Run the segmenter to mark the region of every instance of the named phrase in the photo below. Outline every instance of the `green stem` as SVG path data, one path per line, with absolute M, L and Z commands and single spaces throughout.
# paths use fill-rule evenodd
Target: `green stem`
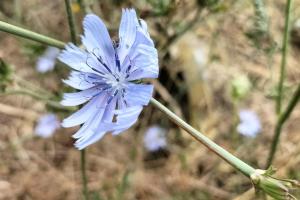
M 282 128 L 282 127 L 285 122 L 289 117 L 291 113 L 297 104 L 300 98 L 300 84 L 299 84 L 293 96 L 284 112 L 279 116 L 275 129 L 274 137 L 273 140 L 267 163 L 267 166 L 265 167 L 269 167 L 272 163 L 278 144 Z
M 278 94 L 276 104 L 276 112 L 279 116 L 281 112 L 281 111 L 283 91 L 283 85 L 285 77 L 286 70 L 284 69 L 286 68 L 287 52 L 289 41 L 289 40 L 290 20 L 291 0 L 287 0 L 287 3 L 285 13 L 285 23 L 283 39 L 282 53 L 282 57 L 280 71 L 280 75 L 278 89 Z
M 39 42 L 49 45 L 54 46 L 60 48 L 64 48 L 65 44 L 65 43 L 40 34 L 29 30 L 12 25 L 2 21 L 0 21 L 0 31 L 2 31 L 25 38 Z
M 84 149 L 80 151 L 81 155 L 81 173 L 83 188 L 84 199 L 87 200 L 89 199 L 89 196 L 87 182 L 86 167 L 86 158 L 85 151 Z
M 80 151 L 81 174 L 82 180 L 82 189 L 83 195 L 85 200 L 88 200 L 89 198 L 88 184 L 86 172 L 86 154 L 84 149 Z M 73 14 L 71 8 L 71 4 L 70 0 L 65 0 L 67 14 L 68 16 L 68 20 L 70 31 L 71 40 L 74 44 L 78 43 L 76 41 L 76 31 L 75 27 Z
M 231 165 L 240 171 L 245 175 L 249 177 L 253 172 L 254 174 L 255 169 L 242 161 L 224 149 L 196 130 L 164 106 L 156 100 L 152 98 L 151 101 L 152 104 L 169 117 L 172 121 L 185 130 L 208 148 L 230 164 Z M 53 45 L 58 43 L 62 44 L 57 47 L 63 48 L 64 47 L 64 43 L 56 40 L 54 39 L 50 39 L 52 40 L 42 40 L 49 45 Z M 24 32 L 28 31 L 19 27 L 17 32 L 7 31 L 8 32 L 22 36 L 24 36 L 23 32 Z M 34 36 L 28 37 L 31 39 L 37 41 L 41 41 L 38 39 L 42 36 L 36 33 L 32 35 Z M 35 36 L 37 36 L 38 35 L 37 39 Z M 57 41 L 58 42 L 53 42 L 53 41 Z M 0 29 L 1 31 L 1 27 L 0 25 Z
M 71 40 L 75 45 L 77 44 L 76 39 L 76 30 L 75 26 L 73 13 L 71 7 L 71 0 L 65 0 L 66 10 L 68 18 L 69 27 L 70 31 Z
M 41 95 L 29 90 L 23 88 L 20 90 L 8 90 L 2 93 L 0 93 L 0 96 L 5 95 L 27 95 L 35 99 L 41 100 L 42 101 L 46 103 L 47 105 L 57 109 L 63 110 L 67 110 L 72 111 L 74 110 L 74 108 L 68 107 L 63 106 L 58 103 L 58 102 L 50 100 L 46 97 L 44 97 Z
M 163 105 L 159 102 L 153 98 L 152 98 L 150 102 L 157 108 L 162 112 L 168 116 L 171 121 L 172 121 L 187 132 L 193 137 L 204 145 L 224 160 L 248 177 L 250 177 L 250 175 L 254 173 L 255 169 L 236 157 L 218 145 L 198 131 L 191 126 L 176 115 Z
M 287 3 L 285 11 L 285 23 L 283 39 L 282 53 L 282 57 L 280 71 L 280 75 L 278 88 L 278 92 L 276 102 L 276 112 L 278 116 L 278 121 L 276 126 L 275 131 L 274 137 L 272 142 L 269 156 L 267 162 L 267 166 L 271 165 L 272 162 L 280 139 L 282 124 L 280 124 L 281 112 L 283 93 L 283 85 L 285 77 L 286 70 L 284 69 L 286 68 L 287 52 L 289 41 L 289 34 L 290 26 L 289 28 L 290 22 L 291 4 L 292 0 L 287 0 Z

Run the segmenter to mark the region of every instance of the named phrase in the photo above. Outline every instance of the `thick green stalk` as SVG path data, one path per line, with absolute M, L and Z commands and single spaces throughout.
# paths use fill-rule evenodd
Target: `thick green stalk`
M 34 32 L 29 30 L 12 25 L 2 21 L 0 21 L 0 30 L 6 32 L 25 38 L 39 42 L 56 47 L 60 48 L 64 48 L 65 44 L 65 43 L 49 37 Z
M 163 105 L 159 102 L 153 98 L 152 98 L 150 102 L 157 108 L 162 112 L 168 116 L 171 121 L 172 121 L 187 132 L 197 140 L 207 147 L 209 149 L 218 155 L 227 162 L 234 167 L 240 171 L 245 175 L 249 177 L 255 172 L 255 169 L 250 166 L 227 151 L 202 134 L 176 115 Z
M 299 84 L 293 96 L 284 112 L 279 116 L 275 129 L 275 132 L 272 144 L 269 155 L 266 168 L 267 167 L 269 167 L 272 163 L 278 144 L 282 128 L 282 127 L 285 122 L 289 117 L 291 113 L 297 104 L 300 98 L 300 84 Z
M 291 5 L 291 1 L 293 0 L 287 0 L 287 3 L 285 13 L 285 23 L 283 39 L 282 52 L 282 57 L 280 71 L 280 76 L 279 81 L 277 98 L 276 105 L 276 112 L 279 116 L 281 112 L 283 93 L 283 85 L 285 77 L 286 72 L 285 67 L 286 69 L 287 51 L 289 43 L 290 21 Z
M 75 25 L 74 18 L 71 6 L 71 0 L 65 0 L 66 12 L 67 12 L 68 20 L 69 27 L 70 31 L 71 40 L 75 45 L 77 44 L 76 39 L 76 29 Z

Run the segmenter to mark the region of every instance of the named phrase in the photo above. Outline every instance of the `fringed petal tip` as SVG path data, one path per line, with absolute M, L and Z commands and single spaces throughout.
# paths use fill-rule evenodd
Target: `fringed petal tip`
M 105 132 L 100 132 L 98 133 L 94 133 L 92 137 L 88 138 L 81 138 L 77 139 L 74 145 L 78 150 L 80 150 L 84 149 L 88 146 L 95 143 L 101 139 L 105 134 Z
M 65 119 L 61 122 L 61 126 L 65 128 L 75 127 L 74 126 L 74 125 L 69 123 L 69 121 L 67 117 L 66 119 Z

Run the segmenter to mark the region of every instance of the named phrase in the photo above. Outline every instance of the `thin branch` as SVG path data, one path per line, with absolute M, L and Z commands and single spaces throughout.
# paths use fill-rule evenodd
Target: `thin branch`
M 71 40 L 75 45 L 77 44 L 76 39 L 76 29 L 74 19 L 73 13 L 71 7 L 71 0 L 65 0 L 66 10 L 68 18 L 68 22 L 70 31 Z
M 57 109 L 64 110 L 74 111 L 74 108 L 70 107 L 66 107 L 59 104 L 59 102 L 53 101 L 48 99 L 48 98 L 34 92 L 26 89 L 24 88 L 23 88 L 19 90 L 8 90 L 2 93 L 0 93 L 0 96 L 9 95 L 26 95 L 38 100 L 40 100 L 46 103 L 47 105 Z
M 293 96 L 284 112 L 279 116 L 275 129 L 274 137 L 273 140 L 267 163 L 267 166 L 265 167 L 269 167 L 272 164 L 279 141 L 280 135 L 284 124 L 289 117 L 295 107 L 299 101 L 300 97 L 300 84 L 299 84 Z
M 285 13 L 285 23 L 283 39 L 282 53 L 282 57 L 280 71 L 280 75 L 278 89 L 278 94 L 276 104 L 276 112 L 279 116 L 281 112 L 283 93 L 283 85 L 285 77 L 286 71 L 286 70 L 287 51 L 289 43 L 290 21 L 291 5 L 291 1 L 293 0 L 287 0 L 287 3 Z

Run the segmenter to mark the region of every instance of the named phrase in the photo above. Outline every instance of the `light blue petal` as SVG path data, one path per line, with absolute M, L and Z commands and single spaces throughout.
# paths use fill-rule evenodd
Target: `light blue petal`
M 111 102 L 105 109 L 105 111 L 96 116 L 92 121 L 88 122 L 89 123 L 87 127 L 83 130 L 77 133 L 72 137 L 76 138 L 80 138 L 76 141 L 75 145 L 78 149 L 82 149 L 88 146 L 89 145 L 94 143 L 101 139 L 105 134 L 107 132 L 102 130 L 103 124 L 104 126 L 103 121 L 107 121 L 111 122 L 107 124 L 112 124 L 112 120 L 114 115 L 114 110 L 116 106 L 116 98 L 114 98 Z
M 67 118 L 63 120 L 62 125 L 64 127 L 70 127 L 79 125 L 84 123 L 87 121 L 96 114 L 99 110 L 104 109 L 104 108 L 100 107 L 104 104 L 104 100 L 107 98 L 105 94 L 101 94 L 95 97 L 80 109 Z
M 112 68 L 112 66 L 114 67 L 114 65 L 109 65 L 108 66 L 105 62 L 104 64 L 107 66 L 105 66 L 98 61 L 100 60 L 96 60 L 99 58 L 99 55 L 100 53 L 98 49 L 94 49 L 94 52 L 90 53 L 86 61 L 86 64 L 92 69 L 94 74 L 99 74 L 97 75 L 102 76 L 109 72 L 108 70 L 115 71 Z M 98 58 L 97 57 L 98 55 Z M 107 69 L 108 68 L 110 69 Z
M 79 90 L 83 90 L 88 89 L 96 85 L 93 84 L 94 80 L 90 80 L 92 79 L 88 77 L 93 74 L 79 72 L 77 71 L 72 71 L 67 79 L 62 80 L 64 83 L 74 88 Z
M 148 46 L 146 45 L 140 44 L 135 51 L 135 52 L 132 57 L 132 62 L 134 65 L 134 69 L 130 72 L 132 72 L 127 80 L 135 80 L 143 78 L 157 78 L 159 69 L 158 66 L 158 57 L 157 50 L 153 47 Z
M 88 57 L 88 53 L 72 44 L 73 43 L 70 43 L 65 46 L 65 50 L 63 50 L 61 54 L 58 57 L 59 60 L 67 65 L 72 68 L 78 71 L 87 72 L 93 73 L 93 71 L 86 63 Z
M 114 114 L 111 110 L 107 108 L 111 106 L 110 105 L 114 104 L 114 108 L 115 106 L 115 101 L 113 101 L 107 106 L 106 106 L 106 102 L 109 97 L 110 96 L 106 94 L 105 99 L 101 100 L 101 104 L 105 105 L 106 107 L 102 107 L 100 111 L 99 108 L 95 109 L 98 112 L 94 112 L 97 114 L 102 116 L 100 118 L 98 115 L 97 119 L 100 120 L 97 124 L 96 124 L 94 120 L 95 115 L 91 116 L 87 121 L 76 134 L 72 135 L 74 136 L 72 137 L 77 139 L 80 138 L 85 137 L 86 133 L 86 130 L 90 129 L 92 123 L 98 127 L 96 132 L 100 132 L 104 131 L 98 128 L 101 128 L 100 123 L 101 121 L 101 124 L 108 112 L 111 112 L 112 114 L 110 120 L 111 123 Z
M 154 47 L 154 43 L 153 41 L 150 37 L 149 33 L 147 29 L 147 25 L 145 21 L 141 19 L 139 19 L 139 23 L 140 25 L 137 32 L 136 37 L 136 45 L 143 44 L 153 47 Z
M 102 122 L 105 123 L 111 123 L 114 115 L 114 110 L 115 112 L 116 106 L 117 98 L 113 98 L 110 104 L 106 106 L 106 108 L 105 112 L 103 116 Z M 100 125 L 99 129 L 100 128 L 98 131 L 101 131 L 101 127 Z
M 89 52 L 93 52 L 97 54 L 102 57 L 104 62 L 109 66 L 114 66 L 114 56 L 115 52 L 113 47 L 111 38 L 110 37 L 106 27 L 102 20 L 97 16 L 93 14 L 88 14 L 84 19 L 83 23 L 84 31 L 84 35 L 82 38 L 82 42 Z M 97 52 L 94 51 L 96 50 Z
M 97 129 L 93 131 L 96 133 L 101 132 L 105 132 L 110 131 L 113 129 L 114 123 L 112 122 L 114 115 L 114 113 L 116 105 L 116 98 L 114 98 L 110 104 L 106 107 L 102 117 L 101 119 L 101 123 L 99 123 Z M 86 136 L 85 129 L 80 132 L 79 132 L 72 136 L 75 138 L 79 138 L 83 137 L 86 138 L 85 136 L 85 134 Z M 91 136 L 92 135 L 88 136 L 91 137 Z
M 73 138 L 76 138 L 78 142 L 83 141 L 87 138 L 89 138 L 96 130 L 99 124 L 100 123 L 105 110 L 105 108 L 99 108 L 101 109 L 97 109 L 94 115 L 90 116 L 90 118 L 84 124 L 73 136 Z
M 149 102 L 152 96 L 153 90 L 153 85 L 137 84 L 132 83 L 130 84 L 129 84 L 127 89 L 126 90 L 125 100 L 127 101 L 130 106 L 137 105 L 148 105 Z
M 147 45 L 141 44 L 137 46 L 137 47 L 131 58 L 135 64 L 137 66 L 141 68 L 146 67 L 153 65 L 153 66 L 158 67 L 158 55 L 157 50 L 153 47 Z
M 81 150 L 92 144 L 97 142 L 98 141 L 104 136 L 106 132 L 99 132 L 95 134 L 92 137 L 85 141 L 76 141 L 75 143 L 75 147 L 79 150 Z
M 137 28 L 138 26 L 138 21 L 135 10 L 133 9 L 123 9 L 122 12 L 122 16 L 119 29 L 119 44 L 118 53 L 120 61 L 121 65 L 128 54 L 132 46 L 135 41 Z
M 118 109 L 122 109 L 127 107 L 124 101 L 124 98 L 123 97 L 119 97 L 117 100 Z
M 104 112 L 104 109 L 102 109 L 101 112 L 97 112 L 97 113 L 93 118 L 91 121 L 87 122 L 86 123 L 78 132 L 77 135 L 81 135 L 82 136 L 78 138 L 75 143 L 75 147 L 81 150 L 90 144 L 94 143 L 98 140 L 94 140 L 95 136 L 99 136 L 99 133 L 100 132 L 96 132 L 97 127 L 99 124 L 101 120 L 102 116 Z M 105 134 L 105 132 L 101 132 L 103 133 L 100 133 L 101 137 L 100 138 Z M 73 137 L 75 138 L 78 137 L 74 135 Z M 99 138 L 97 137 L 95 138 Z M 82 134 L 83 133 L 85 134 Z
M 138 30 L 144 34 L 144 35 L 150 39 L 150 34 L 148 33 L 148 29 L 147 24 L 143 19 L 139 19 L 140 28 Z
M 125 130 L 132 126 L 137 120 L 137 119 L 143 108 L 143 106 L 132 106 L 123 109 L 117 110 L 115 110 L 114 114 L 116 117 L 116 122 L 106 123 L 101 123 L 101 124 L 97 130 L 97 132 L 100 131 L 109 132 L 113 132 L 123 130 Z M 111 119 L 110 122 L 112 119 L 111 117 Z
M 97 87 L 93 87 L 79 92 L 69 93 L 64 93 L 63 98 L 63 100 L 59 103 L 64 106 L 74 106 L 82 104 L 86 102 L 96 95 L 100 93 L 101 91 L 101 89 Z
M 112 134 L 118 134 L 123 131 L 131 127 L 137 120 L 143 108 L 143 106 L 133 106 L 125 109 L 119 110 L 118 110 L 114 113 L 117 114 L 116 124 L 113 128 L 113 130 Z
M 148 68 L 144 69 L 139 69 L 135 71 L 130 74 L 129 78 L 127 78 L 128 81 L 132 81 L 141 79 L 146 78 L 157 78 L 158 76 L 158 72 L 152 68 Z

